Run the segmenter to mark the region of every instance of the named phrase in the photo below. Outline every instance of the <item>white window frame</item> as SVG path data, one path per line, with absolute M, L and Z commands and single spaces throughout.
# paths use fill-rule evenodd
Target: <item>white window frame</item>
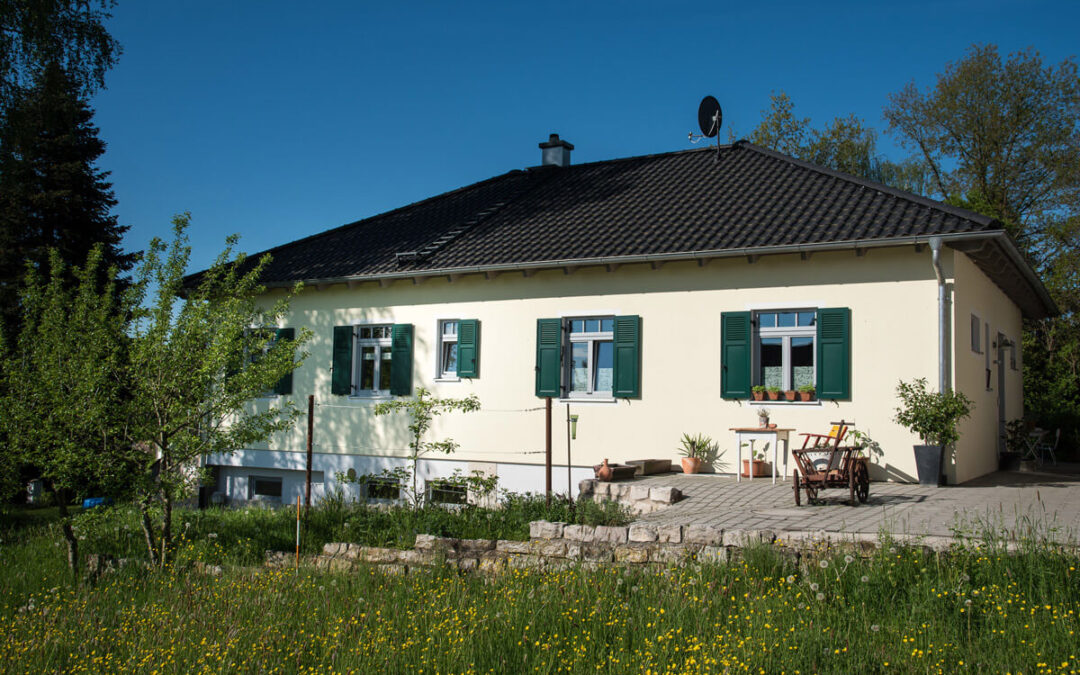
M 425 501 L 430 504 L 433 504 L 445 507 L 456 508 L 465 507 L 468 503 L 468 488 L 464 485 L 458 485 L 452 484 L 450 480 L 446 478 L 433 478 L 425 480 Z M 460 494 L 462 498 L 461 502 L 453 501 L 436 501 L 433 496 L 437 490 L 446 493 Z
M 793 390 L 791 378 L 791 338 L 808 337 L 812 339 L 812 381 L 816 383 L 817 357 L 816 343 L 817 329 L 816 323 L 818 307 L 759 308 L 753 310 L 753 357 L 752 386 L 764 386 L 761 376 L 761 354 L 762 338 L 782 338 L 782 372 L 781 391 Z M 810 326 L 760 327 L 760 314 L 785 313 L 786 312 L 815 312 L 815 324 Z
M 399 481 L 392 478 L 379 476 L 380 477 L 370 477 L 363 482 L 361 489 L 365 502 L 370 503 L 376 503 L 395 504 L 403 502 L 401 493 L 402 487 Z M 397 489 L 399 495 L 395 498 L 383 497 L 372 497 L 369 493 L 374 484 L 379 484 L 379 486 L 391 487 Z
M 563 317 L 565 331 L 564 348 L 566 352 L 563 370 L 565 399 L 590 399 L 613 400 L 613 390 L 599 391 L 594 390 L 595 372 L 595 356 L 597 349 L 597 344 L 603 342 L 611 342 L 614 350 L 614 315 L 576 315 Z M 586 392 L 572 391 L 573 365 L 573 344 L 588 343 Z M 575 333 L 571 333 L 572 321 L 612 320 L 612 330 Z
M 352 388 L 352 396 L 360 398 L 390 397 L 390 389 L 360 389 L 363 347 L 375 346 L 375 367 L 373 375 L 373 384 L 376 388 L 381 380 L 381 371 L 384 353 L 390 354 L 392 346 L 392 332 L 393 322 L 387 323 L 377 323 L 354 324 Z M 389 328 L 385 337 L 375 338 L 361 338 L 361 331 L 365 328 Z
M 436 381 L 451 382 L 460 381 L 461 377 L 457 374 L 456 365 L 454 371 L 447 371 L 445 368 L 444 351 L 444 346 L 450 343 L 457 344 L 460 328 L 460 319 L 454 318 L 438 319 L 437 326 L 436 373 Z M 446 326 L 450 324 L 455 324 L 455 330 L 453 334 L 449 335 L 445 333 Z

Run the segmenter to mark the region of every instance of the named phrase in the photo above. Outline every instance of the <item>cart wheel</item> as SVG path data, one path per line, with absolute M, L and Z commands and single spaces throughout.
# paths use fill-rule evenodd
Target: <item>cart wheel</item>
M 855 466 L 850 466 L 848 472 L 849 504 L 855 507 L 858 503 L 856 497 L 856 470 Z
M 869 479 L 868 470 L 864 462 L 857 463 L 857 475 L 856 480 L 857 484 L 856 489 L 856 496 L 861 503 L 865 503 L 868 499 L 869 493 Z
M 798 470 L 794 468 L 793 472 L 792 481 L 795 502 L 796 506 L 801 506 L 800 489 L 800 483 Z

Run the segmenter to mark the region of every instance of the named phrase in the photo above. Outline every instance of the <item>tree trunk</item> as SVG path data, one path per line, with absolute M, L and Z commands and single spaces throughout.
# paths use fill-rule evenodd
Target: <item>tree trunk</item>
M 70 570 L 77 575 L 79 558 L 78 553 L 78 542 L 71 524 L 70 513 L 67 507 L 67 495 L 66 490 L 57 490 L 50 486 L 50 489 L 58 506 L 59 513 L 61 517 L 61 529 L 67 545 L 67 557 Z
M 151 565 L 156 565 L 158 560 L 152 522 L 149 512 L 150 502 L 150 497 L 144 497 L 139 503 L 139 508 L 141 516 L 141 524 L 145 540 L 147 546 Z

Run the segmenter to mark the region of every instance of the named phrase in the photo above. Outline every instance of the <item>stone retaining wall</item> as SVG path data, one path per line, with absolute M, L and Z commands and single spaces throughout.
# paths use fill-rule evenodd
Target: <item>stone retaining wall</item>
M 637 515 L 648 514 L 682 500 L 682 494 L 678 488 L 643 485 L 636 485 L 632 483 L 622 483 L 606 482 L 587 478 L 579 483 L 581 499 L 591 499 L 596 502 L 614 501 L 629 507 Z
M 665 566 L 727 561 L 738 558 L 743 548 L 754 545 L 771 545 L 801 561 L 814 560 L 838 551 L 867 556 L 879 547 L 878 535 L 813 532 L 776 532 L 765 530 L 725 530 L 709 525 L 661 526 L 638 524 L 620 527 L 571 525 L 555 522 L 537 521 L 530 524 L 530 541 L 443 538 L 430 535 L 418 535 L 413 550 L 390 549 L 343 543 L 326 544 L 321 555 L 310 557 L 305 561 L 323 569 L 351 570 L 362 564 L 373 565 L 385 573 L 402 574 L 410 570 L 444 564 L 462 571 L 475 571 L 491 574 L 519 568 L 558 570 L 573 566 L 592 568 L 608 564 Z M 892 537 L 892 544 L 920 546 L 931 552 L 946 551 L 960 540 L 949 537 Z M 267 551 L 267 566 L 291 566 L 294 560 L 290 554 Z

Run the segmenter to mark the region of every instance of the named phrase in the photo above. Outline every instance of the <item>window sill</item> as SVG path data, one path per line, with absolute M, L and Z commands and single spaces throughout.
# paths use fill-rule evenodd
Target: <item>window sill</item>
M 461 382 L 463 378 L 457 377 L 438 377 L 434 378 L 433 382 L 438 383 L 454 383 Z
M 355 401 L 362 402 L 366 401 L 375 402 L 392 400 L 393 396 L 389 394 L 378 394 L 360 395 L 354 394 L 347 397 L 351 401 Z
M 824 401 L 817 399 L 806 401 L 770 400 L 747 400 L 747 404 L 751 406 L 758 406 L 762 407 L 771 406 L 778 406 L 785 407 L 789 406 L 812 407 L 820 407 Z
M 600 397 L 571 397 L 569 398 L 559 398 L 557 402 L 568 404 L 572 403 L 601 404 L 615 404 L 619 400 L 613 397 L 608 398 Z

